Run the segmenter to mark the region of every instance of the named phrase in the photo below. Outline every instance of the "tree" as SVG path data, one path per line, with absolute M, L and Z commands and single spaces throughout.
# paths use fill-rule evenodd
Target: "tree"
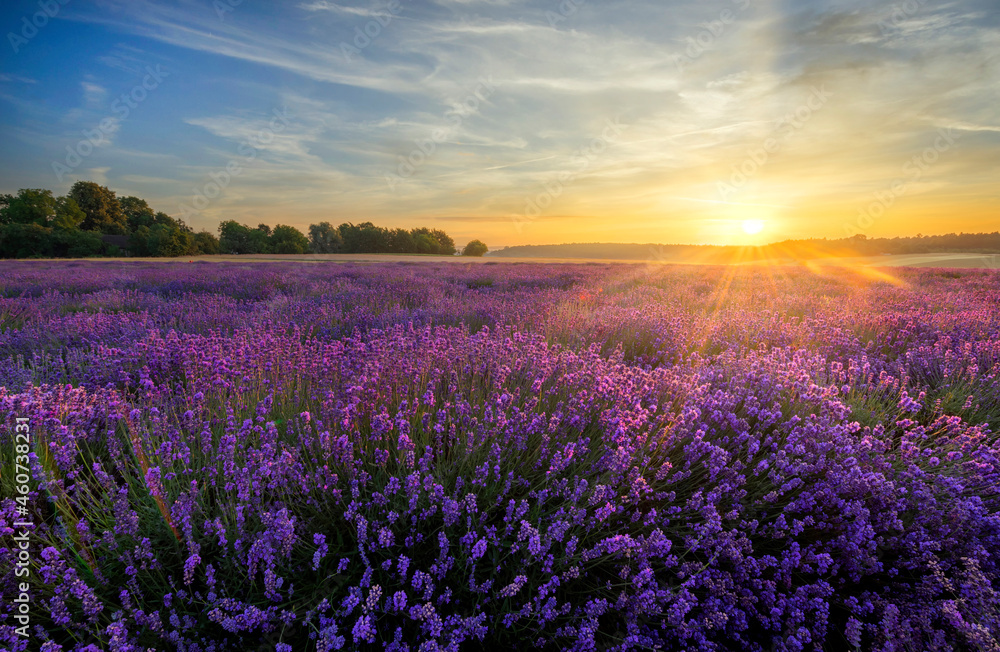
M 328 222 L 321 222 L 317 224 L 310 225 L 309 232 L 310 251 L 313 253 L 322 254 L 337 253 L 343 246 L 343 240 L 338 230 Z
M 11 223 L 0 226 L 0 258 L 10 258 L 47 257 L 52 255 L 52 229 L 36 223 Z
M 128 220 L 114 192 L 106 187 L 93 182 L 78 181 L 72 186 L 69 196 L 73 198 L 86 215 L 80 227 L 86 230 L 92 230 L 107 234 L 127 234 L 129 230 Z
M 437 243 L 429 233 L 422 231 L 428 231 L 425 229 L 416 229 L 410 233 L 414 243 L 414 252 L 421 254 L 432 254 L 437 253 Z
M 463 250 L 462 255 L 465 256 L 481 257 L 488 251 L 488 247 L 480 240 L 472 240 L 467 244 Z
M 77 229 L 65 230 L 54 229 L 51 235 L 52 249 L 52 255 L 56 257 L 65 257 L 78 258 L 99 256 L 105 252 L 106 247 L 100 235 L 91 231 L 85 231 Z
M 150 231 L 150 227 L 143 225 L 130 234 L 129 240 L 130 248 L 133 254 L 137 256 L 148 256 L 152 255 L 148 247 Z
M 5 195 L 6 206 L 0 212 L 0 223 L 7 224 L 35 224 L 45 227 L 49 226 L 56 214 L 56 201 L 50 190 L 40 189 L 20 189 L 17 196 Z
M 59 231 L 72 231 L 77 230 L 87 216 L 72 197 L 64 196 L 56 199 L 55 215 L 52 222 L 52 226 Z
M 456 251 L 454 240 L 443 231 L 438 229 L 432 229 L 431 235 L 437 244 L 437 253 L 444 255 L 453 255 Z
M 250 251 L 248 252 L 258 254 L 271 252 L 270 243 L 270 227 L 265 230 L 259 227 L 256 229 L 249 229 Z
M 399 228 L 391 229 L 376 226 L 369 221 L 360 224 L 344 223 L 336 228 L 343 242 L 341 250 L 346 253 L 415 253 L 452 255 L 456 251 L 453 240 L 445 232 L 424 227 L 407 230 Z
M 232 220 L 221 222 L 218 228 L 219 232 L 219 242 L 220 252 L 226 254 L 243 254 L 252 253 L 252 243 L 250 234 L 251 228 Z
M 346 223 L 339 226 L 338 230 L 343 240 L 343 250 L 347 253 L 375 253 L 388 251 L 388 235 L 385 229 L 376 226 L 369 221 L 358 225 Z
M 154 223 L 172 227 L 180 228 L 182 230 L 191 231 L 183 221 L 174 219 L 169 215 L 161 211 L 157 211 L 154 216 Z
M 191 249 L 194 238 L 191 234 L 182 230 L 176 225 L 167 225 L 158 223 L 149 228 L 146 248 L 150 256 L 176 257 L 186 253 Z
M 193 230 L 182 218 L 174 218 L 162 212 L 157 212 L 156 217 L 158 221 L 164 219 L 170 220 L 170 223 L 177 226 L 181 231 L 195 235 Z
M 230 254 L 245 254 L 268 253 L 269 249 L 268 234 L 261 228 L 253 228 L 231 220 L 219 224 L 219 247 L 221 253 Z
M 286 225 L 276 225 L 273 230 L 269 242 L 271 251 L 276 254 L 305 254 L 309 249 L 310 243 L 306 236 L 294 227 Z
M 194 255 L 205 254 L 219 254 L 220 248 L 219 239 L 209 232 L 204 231 L 194 234 L 193 244 L 191 253 Z
M 157 222 L 157 215 L 144 199 L 132 196 L 128 196 L 119 198 L 119 203 L 126 218 L 129 232 L 137 231 L 141 226 L 150 227 Z
M 424 227 L 412 229 L 411 234 L 415 241 L 417 253 L 450 255 L 454 254 L 456 250 L 453 239 L 443 231 L 435 229 L 434 230 Z
M 393 253 L 415 253 L 415 243 L 413 237 L 410 232 L 405 229 L 397 228 L 391 231 L 388 236 L 389 244 L 389 251 Z

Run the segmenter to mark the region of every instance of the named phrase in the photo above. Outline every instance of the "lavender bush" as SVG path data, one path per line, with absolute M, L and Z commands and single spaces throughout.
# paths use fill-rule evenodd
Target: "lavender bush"
M 3 595 L 0 641 L 9 650 L 125 651 L 566 649 L 573 650 L 1000 650 L 1000 274 L 978 271 L 902 270 L 894 277 L 826 277 L 789 269 L 580 265 L 305 265 L 123 264 L 93 263 L 9 263 L 0 282 L 0 375 Z M 15 634 L 13 423 L 20 416 L 32 423 L 32 641 Z

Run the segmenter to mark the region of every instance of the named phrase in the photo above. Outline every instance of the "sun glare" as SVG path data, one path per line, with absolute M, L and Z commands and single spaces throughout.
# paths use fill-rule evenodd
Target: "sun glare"
M 750 235 L 756 235 L 763 231 L 765 224 L 763 220 L 751 219 L 753 220 L 743 220 L 742 227 L 744 232 Z

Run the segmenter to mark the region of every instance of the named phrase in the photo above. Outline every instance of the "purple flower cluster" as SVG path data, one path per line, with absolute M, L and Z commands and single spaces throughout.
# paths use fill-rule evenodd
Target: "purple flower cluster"
M 997 650 L 1000 624 L 1000 276 L 988 273 L 903 270 L 896 279 L 826 278 L 804 270 L 586 265 L 136 265 L 15 263 L 8 266 L 0 299 L 0 462 L 11 469 L 13 419 L 27 416 L 32 424 L 33 634 L 31 645 L 14 630 L 15 576 L 6 570 L 0 589 L 0 646 L 13 650 L 122 650 L 450 650 L 527 647 L 580 650 Z M 16 504 L 7 490 L 0 500 L 0 559 L 13 569 Z

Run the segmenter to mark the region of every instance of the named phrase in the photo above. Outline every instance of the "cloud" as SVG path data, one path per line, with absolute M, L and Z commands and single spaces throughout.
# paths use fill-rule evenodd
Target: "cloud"
M 524 197 L 566 170 L 575 155 L 601 133 L 606 119 L 620 119 L 630 126 L 626 135 L 605 150 L 530 228 L 544 233 L 551 214 L 597 221 L 605 210 L 614 224 L 643 224 L 732 219 L 735 210 L 850 212 L 859 197 L 887 182 L 941 124 L 966 131 L 965 143 L 920 186 L 924 197 L 942 197 L 965 180 L 958 171 L 988 165 L 1000 96 L 998 17 L 989 0 L 963 0 L 947 3 L 868 3 L 860 0 L 790 3 L 760 1 L 738 12 L 739 3 L 589 1 L 554 23 L 545 12 L 560 12 L 558 1 L 404 1 L 397 17 L 377 29 L 357 55 L 346 58 L 340 43 L 351 43 L 383 9 L 379 3 L 308 0 L 278 11 L 242 2 L 221 22 L 211 10 L 155 0 L 106 0 L 99 5 L 77 6 L 66 16 L 84 28 L 123 36 L 99 55 L 101 75 L 81 82 L 85 100 L 66 123 L 77 131 L 92 124 L 113 72 L 135 75 L 152 57 L 176 59 L 177 81 L 193 91 L 143 104 L 179 137 L 161 152 L 144 143 L 151 158 L 169 150 L 179 196 L 238 154 L 237 149 L 267 126 L 269 108 L 288 106 L 293 116 L 288 128 L 257 148 L 258 158 L 205 215 L 281 213 L 293 205 L 307 221 L 312 214 L 361 215 L 405 222 L 408 215 L 470 216 L 478 226 L 524 209 Z M 720 204 L 716 188 L 821 86 L 832 91 L 832 99 L 793 131 L 732 202 Z M 392 188 L 384 179 L 440 128 L 448 133 L 405 182 Z M 497 90 L 455 125 L 451 109 L 470 95 L 484 76 L 493 78 Z M 116 149 L 112 171 L 145 164 L 135 147 L 128 153 Z M 0 99 L 25 116 L 34 100 L 9 90 Z M 129 173 L 136 183 L 163 177 L 150 158 L 147 171 Z M 21 133 L 45 130 L 24 120 Z M 720 23 L 727 7 L 736 18 Z M 822 226 L 839 235 L 839 222 Z
M 93 167 L 76 171 L 66 174 L 67 179 L 74 180 L 79 180 L 92 181 L 102 185 L 108 185 L 108 173 L 112 169 L 109 167 Z
M 19 75 L 6 73 L 0 73 L 0 83 L 8 83 L 37 84 L 37 80 Z
M 316 0 L 316 1 L 300 4 L 299 8 L 311 12 L 325 11 L 340 14 L 364 17 L 369 18 L 376 16 L 382 16 L 386 14 L 386 9 L 372 9 L 347 6 L 323 0 Z
M 107 94 L 106 88 L 90 81 L 81 81 L 81 87 L 83 94 L 83 99 L 85 106 L 92 108 L 98 107 L 104 104 Z

